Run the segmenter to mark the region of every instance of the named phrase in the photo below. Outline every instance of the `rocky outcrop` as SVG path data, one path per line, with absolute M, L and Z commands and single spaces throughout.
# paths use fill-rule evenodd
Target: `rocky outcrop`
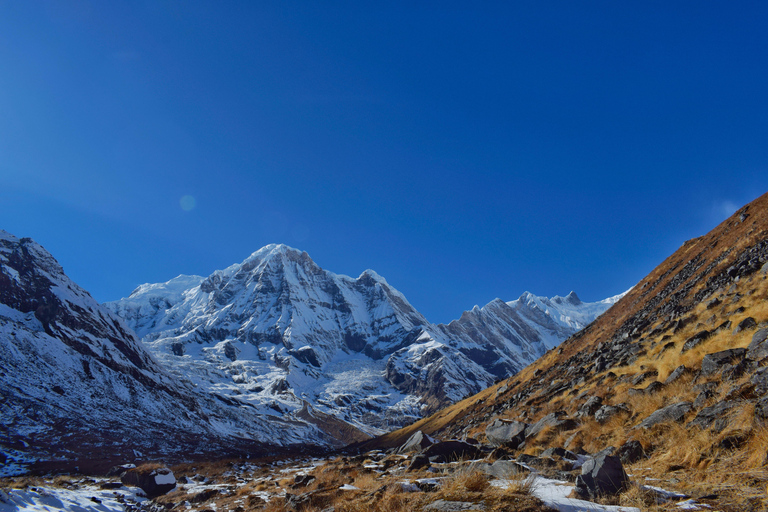
M 582 465 L 582 474 L 577 478 L 576 483 L 575 492 L 580 496 L 591 499 L 614 495 L 618 494 L 629 485 L 629 479 L 623 468 L 621 461 L 618 457 L 603 454 L 589 460 Z

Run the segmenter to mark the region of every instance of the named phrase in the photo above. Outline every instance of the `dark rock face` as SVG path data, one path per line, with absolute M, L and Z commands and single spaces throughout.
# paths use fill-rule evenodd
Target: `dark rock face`
M 566 417 L 564 412 L 558 411 L 547 415 L 526 429 L 525 434 L 526 438 L 534 437 L 547 428 L 553 428 L 560 431 L 575 429 L 579 425 L 575 420 Z
M 474 459 L 482 456 L 482 452 L 478 447 L 462 441 L 452 440 L 434 443 L 422 453 L 429 458 L 440 456 L 444 457 L 449 461 L 467 459 Z
M 702 359 L 701 374 L 703 376 L 709 376 L 721 372 L 726 369 L 727 366 L 736 364 L 743 359 L 747 351 L 746 349 L 740 348 L 735 349 L 730 349 L 714 353 L 708 354 Z
M 714 430 L 720 432 L 727 426 L 728 422 L 726 416 L 728 411 L 739 405 L 734 401 L 722 401 L 712 406 L 702 409 L 691 422 L 687 423 L 689 427 L 698 427 L 702 429 L 708 428 L 714 424 Z
M 687 373 L 688 369 L 683 365 L 681 365 L 674 370 L 667 378 L 664 382 L 665 385 L 671 384 Z
M 144 466 L 130 469 L 121 476 L 121 480 L 123 484 L 139 487 L 146 493 L 147 497 L 152 498 L 165 494 L 176 487 L 176 481 L 171 470 L 166 467 L 162 467 L 156 468 Z
M 418 454 L 413 457 L 408 467 L 408 471 L 414 471 L 419 469 L 426 468 L 430 467 L 431 463 L 429 457 L 424 454 Z
M 742 331 L 753 329 L 757 327 L 757 323 L 753 317 L 747 317 L 739 323 L 734 331 L 734 334 L 738 333 Z
M 489 443 L 495 447 L 500 447 L 504 446 L 514 449 L 524 442 L 525 438 L 525 431 L 530 425 L 522 422 L 512 421 L 513 422 L 497 419 L 487 427 L 485 433 Z
M 619 457 L 607 455 L 601 455 L 586 462 L 582 467 L 582 474 L 577 478 L 575 490 L 580 496 L 593 499 L 603 496 L 608 496 L 617 494 L 627 487 L 629 483 L 629 479 L 623 468 L 623 466 Z
M 436 442 L 420 430 L 415 433 L 398 449 L 398 453 L 421 452 Z
M 681 353 L 684 353 L 693 348 L 697 346 L 706 340 L 712 335 L 708 330 L 704 330 L 697 333 L 686 341 L 681 349 Z
M 658 410 L 653 413 L 641 422 L 638 427 L 649 428 L 657 424 L 672 421 L 681 421 L 684 417 L 692 408 L 692 402 L 681 402 L 664 407 Z
M 751 360 L 759 361 L 768 357 L 768 328 L 758 330 L 753 336 L 750 344 L 748 347 L 746 357 Z
M 580 417 L 588 417 L 592 416 L 599 410 L 602 405 L 602 398 L 598 396 L 592 396 L 580 407 L 577 416 Z
M 616 456 L 618 456 L 622 463 L 631 464 L 645 457 L 645 452 L 640 442 L 635 440 L 628 441 L 617 450 Z

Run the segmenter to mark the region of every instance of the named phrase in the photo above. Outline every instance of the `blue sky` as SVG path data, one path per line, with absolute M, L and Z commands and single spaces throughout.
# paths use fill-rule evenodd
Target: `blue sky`
M 432 321 L 444 322 L 497 297 L 512 301 L 524 291 L 550 296 L 575 290 L 583 300 L 598 300 L 630 288 L 687 239 L 704 234 L 740 206 L 768 191 L 768 5 L 764 2 L 497 2 L 478 7 L 475 2 L 133 2 L 38 1 L 0 3 L 0 229 L 34 238 L 54 254 L 70 276 L 102 302 L 128 295 L 139 283 L 165 281 L 181 273 L 205 275 L 241 260 L 265 244 L 279 242 L 307 251 L 323 269 L 355 276 L 369 267 L 381 274 Z

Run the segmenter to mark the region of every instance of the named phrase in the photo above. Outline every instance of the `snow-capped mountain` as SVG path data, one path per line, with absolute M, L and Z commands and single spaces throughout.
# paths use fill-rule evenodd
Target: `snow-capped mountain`
M 128 297 L 105 305 L 133 327 L 159 361 L 181 379 L 191 379 L 198 389 L 230 396 L 259 408 L 267 406 L 280 413 L 299 414 L 310 404 L 317 415 L 329 414 L 373 435 L 408 423 L 424 414 L 477 391 L 525 366 L 609 307 L 616 299 L 589 304 L 581 303 L 575 295 L 550 299 L 527 294 L 507 304 L 499 300 L 463 314 L 461 318 L 447 325 L 432 325 L 378 274 L 368 269 L 357 278 L 334 274 L 317 266 L 306 253 L 281 245 L 268 245 L 237 264 L 207 276 L 180 276 L 166 283 L 141 285 Z
M 210 449 L 232 446 L 252 447 L 259 441 L 283 445 L 308 442 L 328 444 L 334 441 L 315 425 L 310 410 L 305 413 L 309 420 L 289 416 L 268 407 L 258 408 L 211 390 L 201 393 L 186 379 L 180 379 L 154 358 L 121 319 L 99 304 L 85 291 L 68 278 L 59 264 L 43 247 L 28 238 L 19 239 L 0 230 L 0 426 L 0 451 L 23 447 L 35 451 L 42 457 L 66 457 L 68 453 L 87 453 L 94 457 L 114 456 L 112 445 L 127 446 L 145 453 L 177 452 L 195 445 L 194 438 L 204 436 Z

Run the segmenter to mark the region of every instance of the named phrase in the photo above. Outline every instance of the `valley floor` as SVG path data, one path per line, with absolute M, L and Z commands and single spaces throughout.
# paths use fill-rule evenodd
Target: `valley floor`
M 275 512 L 284 510 L 342 512 L 364 511 L 369 512 L 407 510 L 443 511 L 476 510 L 523 512 L 552 511 L 639 512 L 643 510 L 735 510 L 722 503 L 690 500 L 685 495 L 661 489 L 662 483 L 649 477 L 631 475 L 634 487 L 619 498 L 597 503 L 572 498 L 573 484 L 534 470 L 530 474 L 497 478 L 482 469 L 489 466 L 485 460 L 432 464 L 429 470 L 410 470 L 412 457 L 375 451 L 360 456 L 282 460 L 235 460 L 183 464 L 172 467 L 178 483 L 174 490 L 153 500 L 147 499 L 139 488 L 122 485 L 119 478 L 91 477 L 72 475 L 46 478 L 25 476 L 0 479 L 0 512 L 31 511 L 115 512 L 176 510 L 185 512 L 266 510 Z

